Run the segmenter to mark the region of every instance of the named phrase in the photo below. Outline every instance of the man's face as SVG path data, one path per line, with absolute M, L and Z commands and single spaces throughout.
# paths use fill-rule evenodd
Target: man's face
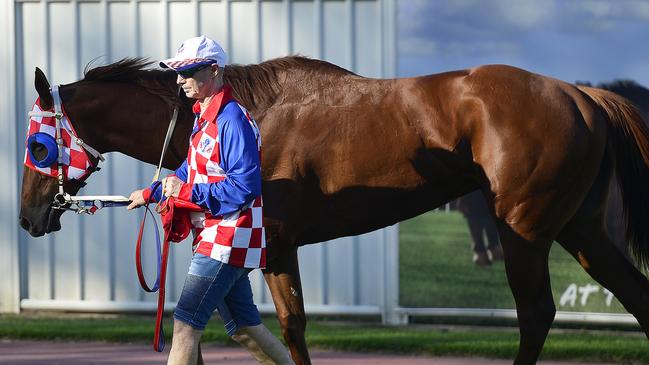
M 216 70 L 212 66 L 209 65 L 205 66 L 199 66 L 196 68 L 188 70 L 189 72 L 185 71 L 185 75 L 178 74 L 177 79 L 177 84 L 180 85 L 188 98 L 197 99 L 203 99 L 211 94 L 211 92 L 214 88 L 213 82 L 214 84 L 216 81 L 215 74 Z

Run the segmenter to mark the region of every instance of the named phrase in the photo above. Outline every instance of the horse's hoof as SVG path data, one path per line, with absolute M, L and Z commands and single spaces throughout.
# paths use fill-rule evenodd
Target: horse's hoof
M 474 253 L 473 256 L 473 263 L 477 266 L 487 266 L 491 265 L 491 261 L 488 256 L 486 252 L 482 252 L 478 253 Z
M 498 247 L 490 248 L 487 252 L 490 260 L 493 261 L 502 261 L 504 258 L 504 254 L 501 247 L 497 246 Z

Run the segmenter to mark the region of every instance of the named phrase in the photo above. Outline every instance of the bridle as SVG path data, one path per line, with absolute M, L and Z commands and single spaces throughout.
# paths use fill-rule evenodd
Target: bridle
M 64 116 L 59 90 L 59 86 L 55 85 L 50 88 L 50 93 L 52 97 L 54 111 L 35 111 L 33 110 L 28 113 L 29 117 L 55 118 L 55 134 L 54 138 L 57 146 L 57 156 L 56 165 L 58 188 L 58 192 L 54 197 L 52 204 L 52 209 L 73 211 L 78 214 L 93 214 L 99 209 L 110 206 L 123 205 L 128 204 L 128 199 L 124 200 L 123 197 L 105 196 L 73 196 L 65 192 L 64 181 L 66 177 L 63 170 L 66 165 L 63 159 L 65 147 L 71 148 L 71 146 L 65 146 L 61 130 L 65 130 L 79 147 L 83 148 L 87 154 L 90 154 L 95 160 L 89 159 L 90 167 L 86 169 L 84 176 L 79 179 L 73 179 L 80 182 L 82 186 L 86 185 L 84 181 L 91 173 L 100 169 L 98 166 L 99 161 L 105 161 L 105 158 L 95 149 L 87 144 L 80 138 L 75 133 L 67 123 L 63 123 Z M 28 150 L 31 146 L 27 146 Z

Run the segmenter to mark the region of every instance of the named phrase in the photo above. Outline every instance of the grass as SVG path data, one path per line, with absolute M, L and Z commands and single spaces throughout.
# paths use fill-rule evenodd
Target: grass
M 497 262 L 487 267 L 476 267 L 472 262 L 471 240 L 466 223 L 462 215 L 456 212 L 444 213 L 431 212 L 401 223 L 400 228 L 400 305 L 407 307 L 449 307 L 472 308 L 514 308 L 514 301 L 508 286 L 503 262 Z M 550 255 L 550 268 L 552 288 L 557 310 L 617 313 L 627 313 L 615 298 L 607 305 L 607 296 L 601 287 L 585 273 L 578 263 L 559 244 L 553 244 Z M 598 291 L 590 294 L 582 306 L 582 295 L 578 289 L 592 284 Z M 562 294 L 574 283 L 574 301 L 561 301 Z
M 310 321 L 307 332 L 308 347 L 345 351 L 366 352 L 403 353 L 414 355 L 467 356 L 513 359 L 518 345 L 518 331 L 514 328 L 480 328 L 425 326 L 387 327 L 357 322 L 337 323 L 318 321 Z M 91 316 L 60 314 L 0 316 L 0 338 L 48 340 L 129 342 L 134 343 L 148 342 L 153 338 L 154 316 Z M 553 330 L 543 350 L 542 359 L 601 361 L 619 363 L 649 364 L 649 347 L 643 334 L 631 332 L 594 332 Z M 214 318 L 208 326 L 203 337 L 204 342 L 235 346 L 224 332 L 220 320 Z M 280 336 L 277 321 L 267 317 L 264 322 L 275 335 Z M 168 317 L 165 322 L 165 332 L 170 342 L 171 321 Z

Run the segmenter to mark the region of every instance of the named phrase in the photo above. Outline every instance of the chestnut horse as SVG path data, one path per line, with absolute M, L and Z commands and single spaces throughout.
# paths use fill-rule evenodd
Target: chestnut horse
M 255 65 L 226 67 L 225 81 L 232 85 L 235 97 L 250 111 L 260 126 L 264 145 L 262 176 L 269 255 L 265 277 L 273 298 L 284 335 L 296 364 L 310 364 L 304 337 L 306 325 L 296 251 L 302 245 L 369 232 L 421 214 L 478 188 L 483 192 L 495 217 L 504 252 L 507 278 L 515 299 L 521 338 L 515 364 L 535 364 L 555 315 L 548 270 L 548 254 L 553 241 L 558 241 L 595 280 L 612 292 L 636 319 L 649 337 L 649 281 L 617 251 L 604 229 L 604 211 L 611 175 L 616 172 L 622 189 L 631 250 L 645 268 L 649 257 L 649 133 L 635 108 L 623 98 L 603 90 L 574 85 L 505 65 L 485 66 L 415 78 L 381 80 L 365 78 L 326 62 L 289 56 Z M 87 71 L 83 80 L 60 87 L 64 107 L 81 139 L 101 152 L 118 151 L 145 162 L 156 163 L 173 105 L 181 105 L 179 123 L 163 165 L 173 170 L 185 158 L 192 121 L 189 100 L 176 97 L 175 73 L 147 69 L 145 60 L 129 59 Z M 20 219 L 22 227 L 35 237 L 60 228 L 59 213 L 49 208 L 57 189 L 56 181 L 28 169 L 24 171 Z M 38 69 L 35 83 L 44 109 L 52 107 L 47 81 Z M 69 192 L 78 190 L 77 184 L 68 183 Z

